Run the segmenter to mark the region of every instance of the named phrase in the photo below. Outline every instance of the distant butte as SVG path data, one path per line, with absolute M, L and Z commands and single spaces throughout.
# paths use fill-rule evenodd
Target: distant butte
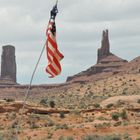
M 85 71 L 79 73 L 73 76 L 67 78 L 67 82 L 78 82 L 91 80 L 97 80 L 103 77 L 104 77 L 108 76 L 113 73 L 117 73 L 119 72 L 119 68 L 125 64 L 129 62 L 128 61 L 121 58 L 117 56 L 110 52 L 109 34 L 108 30 L 104 30 L 106 31 L 103 31 L 102 35 L 101 48 L 98 49 L 97 60 L 97 64 L 91 67 Z
M 128 61 L 121 58 L 115 55 L 110 52 L 110 45 L 109 41 L 108 30 L 107 30 L 103 31 L 103 32 L 101 44 L 101 48 L 98 49 L 98 51 L 97 64 L 94 66 L 96 70 L 95 69 L 96 73 L 103 72 L 108 72 L 117 71 L 117 69 L 124 65 L 124 63 L 128 62 Z
M 16 82 L 16 62 L 15 51 L 15 47 L 11 45 L 7 45 L 2 47 L 1 63 L 1 70 L 0 81 L 0 85 L 14 85 L 18 84 Z

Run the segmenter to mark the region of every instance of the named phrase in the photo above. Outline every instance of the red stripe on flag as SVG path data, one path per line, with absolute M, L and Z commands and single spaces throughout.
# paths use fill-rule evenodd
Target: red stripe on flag
M 55 26 L 55 22 L 49 22 L 48 29 L 46 31 L 47 38 L 46 47 L 48 61 L 48 65 L 46 69 L 46 72 L 50 74 L 52 79 L 54 77 L 61 73 L 61 68 L 60 61 L 64 56 L 59 52 L 57 44 L 55 39 L 56 37 Z

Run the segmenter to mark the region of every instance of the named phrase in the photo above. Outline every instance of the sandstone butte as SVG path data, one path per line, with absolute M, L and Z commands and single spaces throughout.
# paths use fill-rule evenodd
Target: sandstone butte
M 95 81 L 99 79 L 105 78 L 107 76 L 117 73 L 121 72 L 121 67 L 128 63 L 128 61 L 121 58 L 110 52 L 110 50 L 109 35 L 108 30 L 104 30 L 106 31 L 103 31 L 101 44 L 101 48 L 98 49 L 97 59 L 97 63 L 93 66 L 92 66 L 88 69 L 85 71 L 83 71 L 73 76 L 67 78 L 67 82 L 78 82 L 93 80 Z

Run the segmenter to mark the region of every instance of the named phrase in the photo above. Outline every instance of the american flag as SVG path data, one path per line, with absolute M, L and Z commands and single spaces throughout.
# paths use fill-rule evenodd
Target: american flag
M 60 60 L 62 60 L 64 56 L 59 52 L 56 40 L 56 32 L 55 19 L 50 19 L 47 30 L 46 34 L 47 36 L 46 46 L 47 54 L 48 64 L 46 68 L 46 72 L 50 74 L 50 78 L 52 78 L 60 74 L 61 73 L 61 69 Z

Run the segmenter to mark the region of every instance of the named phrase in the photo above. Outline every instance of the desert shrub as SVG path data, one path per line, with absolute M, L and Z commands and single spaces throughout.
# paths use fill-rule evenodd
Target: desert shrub
M 47 99 L 42 99 L 40 102 L 40 104 L 45 105 L 49 104 L 48 103 L 48 99 L 46 98 Z
M 60 136 L 58 140 L 65 140 L 64 136 Z
M 117 103 L 117 107 L 118 107 L 125 104 L 122 100 L 118 100 Z
M 57 126 L 56 124 L 56 130 L 59 129 L 68 129 L 68 125 L 66 124 L 62 125 L 58 124 Z
M 11 128 L 17 128 L 18 122 L 16 121 L 14 121 L 11 126 Z
M 60 112 L 60 118 L 63 118 L 61 119 L 65 118 L 65 116 L 64 112 Z
M 137 102 L 138 103 L 140 104 L 140 99 L 138 99 Z
M 115 127 L 116 125 L 116 127 L 121 125 L 123 123 L 121 121 L 117 121 L 114 125 Z
M 4 129 L 4 126 L 1 125 L 0 127 L 0 131 Z M 1 135 L 1 134 L 0 133 L 0 135 Z
M 32 138 L 29 137 L 27 137 L 22 140 L 30 140 Z M 41 140 L 43 140 L 47 139 L 45 138 L 43 139 Z
M 120 115 L 119 113 L 115 112 L 113 113 L 112 114 L 112 119 L 114 120 L 118 120 Z
M 16 99 L 8 98 L 3 99 L 7 102 L 14 102 L 15 100 Z
M 34 121 L 30 121 L 29 124 L 31 129 L 35 129 L 40 127 L 34 122 Z
M 16 118 L 16 112 L 12 112 L 9 114 L 9 118 L 12 119 L 12 120 Z
M 3 135 L 4 134 L 0 134 L 0 140 L 4 140 Z
M 52 121 L 50 121 L 47 123 L 47 127 L 48 125 L 50 127 L 55 125 L 56 124 Z
M 109 104 L 105 107 L 110 108 L 114 106 L 114 104 L 112 103 Z
M 67 137 L 61 136 L 61 138 L 60 136 L 58 140 L 74 140 L 74 138 L 70 136 L 66 138 Z
M 80 111 L 76 109 L 75 109 L 71 111 L 71 115 L 72 114 L 79 116 L 80 115 Z
M 100 108 L 100 104 L 97 103 L 95 104 L 94 105 L 95 108 Z
M 80 140 L 121 140 L 121 136 L 117 135 L 101 136 L 95 135 L 88 135 L 84 137 Z
M 48 133 L 47 139 L 51 139 L 53 135 L 52 133 Z
M 133 138 L 129 137 L 124 140 L 133 140 L 131 139 Z
M 129 138 L 130 135 L 127 133 L 126 132 L 123 136 L 123 137 L 125 140 Z
M 53 108 L 55 107 L 55 102 L 53 100 L 49 102 L 50 107 Z
M 80 92 L 80 89 L 78 89 L 76 90 Z
M 127 119 L 127 114 L 125 110 L 124 110 L 120 113 L 120 117 L 123 119 Z
M 129 125 L 129 122 L 128 121 L 124 121 L 123 124 L 123 126 L 125 126 Z
M 65 125 L 62 125 L 61 129 L 68 129 L 68 125 L 67 124 L 63 124 Z
M 97 129 L 109 127 L 110 125 L 110 123 L 103 122 L 105 123 L 101 124 L 96 124 L 94 125 Z
M 96 119 L 101 120 L 108 120 L 104 117 L 102 116 L 100 116 Z
M 70 136 L 69 137 L 68 136 L 66 140 L 74 140 L 74 138 Z
M 100 140 L 98 136 L 94 135 L 88 135 L 82 138 L 80 139 L 83 140 Z
M 106 136 L 101 140 L 122 140 L 121 137 L 122 136 L 116 135 L 109 135 L 111 136 Z
M 9 129 L 9 131 L 4 133 L 3 135 L 3 139 L 1 140 L 16 140 L 17 138 L 15 134 L 15 130 L 11 129 Z
M 125 95 L 127 94 L 126 91 L 123 91 L 122 94 Z

